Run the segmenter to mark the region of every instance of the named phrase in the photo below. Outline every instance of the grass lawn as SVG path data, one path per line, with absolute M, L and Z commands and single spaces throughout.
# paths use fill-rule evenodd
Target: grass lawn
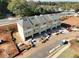
M 61 54 L 58 58 L 75 58 L 77 55 L 75 51 L 73 49 L 69 48 Z
M 78 54 L 79 48 L 79 41 L 74 40 L 72 41 L 71 42 L 72 46 L 66 50 L 61 54 L 60 54 L 58 58 L 79 58 L 79 52 Z

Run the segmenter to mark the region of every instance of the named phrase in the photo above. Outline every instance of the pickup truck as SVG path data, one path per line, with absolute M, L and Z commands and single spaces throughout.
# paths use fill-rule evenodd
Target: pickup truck
M 18 46 L 20 50 L 20 51 L 27 50 L 28 50 L 32 47 L 31 44 L 19 43 Z
M 49 37 L 49 35 L 46 37 L 42 37 L 41 40 L 42 38 L 41 42 L 44 43 L 47 41 L 48 41 Z

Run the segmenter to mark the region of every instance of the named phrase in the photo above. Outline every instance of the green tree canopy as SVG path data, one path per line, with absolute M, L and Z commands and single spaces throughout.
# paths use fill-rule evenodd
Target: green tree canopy
M 4 18 L 4 16 L 0 11 L 0 19 Z
M 9 10 L 15 14 L 15 15 L 24 16 L 28 16 L 32 15 L 33 11 L 32 13 L 31 6 L 28 5 L 26 1 L 27 0 L 11 0 L 8 5 L 8 10 Z
M 7 9 L 8 2 L 7 1 L 9 0 L 0 0 L 0 12 L 2 12 L 4 14 L 9 11 Z

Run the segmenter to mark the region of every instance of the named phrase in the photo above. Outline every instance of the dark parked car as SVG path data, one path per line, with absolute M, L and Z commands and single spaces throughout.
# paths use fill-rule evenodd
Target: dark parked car
M 0 44 L 3 44 L 4 42 L 1 38 L 0 40 Z

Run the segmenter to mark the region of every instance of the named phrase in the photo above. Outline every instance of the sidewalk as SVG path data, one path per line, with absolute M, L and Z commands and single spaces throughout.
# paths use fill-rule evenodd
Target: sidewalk
M 61 50 L 60 48 L 59 51 L 55 54 L 53 56 L 53 53 L 50 53 L 52 54 L 47 57 L 50 58 L 56 58 L 68 48 L 69 48 L 71 44 L 69 42 L 69 44 L 62 47 L 61 46 Z

